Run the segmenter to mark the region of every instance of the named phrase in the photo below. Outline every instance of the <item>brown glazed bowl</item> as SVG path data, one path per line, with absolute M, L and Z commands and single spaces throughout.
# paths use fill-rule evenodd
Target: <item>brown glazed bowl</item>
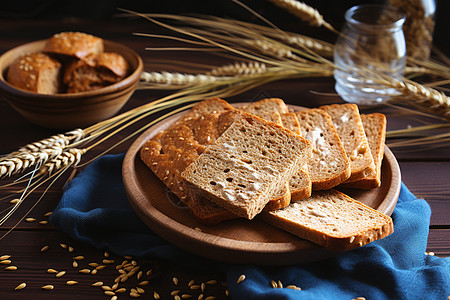
M 143 68 L 143 62 L 139 55 L 133 50 L 123 45 L 108 40 L 104 40 L 105 51 L 120 53 L 128 62 L 131 69 L 130 75 L 121 81 L 103 88 L 91 91 L 69 94 L 41 94 L 20 89 L 9 84 L 6 80 L 6 73 L 9 66 L 14 60 L 24 54 L 43 50 L 46 40 L 41 40 L 22 45 L 5 52 L 0 58 L 0 98 L 5 100 L 18 112 L 29 121 L 38 125 L 49 128 L 65 129 L 82 128 L 96 123 L 114 116 L 123 106 L 134 92 L 139 81 Z

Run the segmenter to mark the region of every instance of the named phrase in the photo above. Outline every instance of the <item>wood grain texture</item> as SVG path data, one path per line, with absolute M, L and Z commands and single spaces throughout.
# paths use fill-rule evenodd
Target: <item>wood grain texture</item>
M 0 255 L 11 254 L 19 269 L 13 272 L 0 269 L 0 299 L 52 299 L 79 300 L 80 296 L 86 299 L 109 299 L 100 290 L 89 286 L 91 276 L 70 271 L 70 278 L 81 282 L 77 286 L 67 287 L 64 281 L 51 281 L 55 278 L 45 273 L 45 269 L 53 266 L 70 269 L 73 256 L 61 249 L 58 243 L 66 243 L 73 246 L 77 252 L 94 261 L 102 257 L 102 251 L 75 241 L 59 232 L 50 225 L 21 222 L 18 228 L 0 242 Z M 2 19 L 0 51 L 2 53 L 11 48 L 28 42 L 47 38 L 56 32 L 65 31 L 78 31 L 87 32 L 127 45 L 142 56 L 147 70 L 167 70 L 171 66 L 163 62 L 169 60 L 197 61 L 212 65 L 219 65 L 230 62 L 222 57 L 213 55 L 171 51 L 146 51 L 145 47 L 172 47 L 180 44 L 162 39 L 153 39 L 135 36 L 132 32 L 142 32 L 164 34 L 164 32 L 145 21 L 116 18 L 112 21 L 72 19 L 58 20 L 19 19 L 15 20 Z M 450 146 L 443 147 L 404 149 L 390 148 L 400 164 L 403 181 L 411 191 L 419 197 L 423 196 L 430 204 L 432 211 L 430 231 L 427 248 L 438 256 L 450 256 L 450 198 L 449 194 L 450 178 Z M 305 78 L 284 80 L 267 84 L 228 99 L 231 102 L 253 101 L 268 97 L 280 97 L 290 104 L 310 107 L 343 102 L 335 93 L 333 78 Z M 226 271 L 212 266 L 208 270 L 169 264 L 165 261 L 155 259 L 147 262 L 156 264 L 155 275 L 146 290 L 145 298 L 152 298 L 153 291 L 157 291 L 163 299 L 171 299 L 170 292 L 179 288 L 182 292 L 191 293 L 196 300 L 200 292 L 187 289 L 187 283 L 191 280 L 201 283 L 216 278 L 219 284 L 207 286 L 205 296 L 215 296 L 219 299 L 226 299 L 224 286 L 220 283 L 226 276 Z M 36 126 L 27 121 L 13 109 L 0 96 L 0 154 L 9 153 L 24 145 L 61 132 Z M 433 122 L 416 114 L 408 114 L 386 107 L 378 107 L 362 111 L 366 113 L 377 111 L 384 113 L 388 118 L 387 130 L 398 129 Z M 66 176 L 52 188 L 29 215 L 38 219 L 48 211 L 52 211 L 60 199 Z M 167 95 L 167 91 L 160 90 L 144 91 L 136 91 L 120 112 L 123 112 Z M 115 136 L 111 141 L 101 145 L 95 150 L 95 154 L 105 150 L 117 141 L 122 139 L 140 127 L 166 112 L 161 112 L 140 122 Z M 32 204 L 34 198 L 30 198 L 20 211 L 12 217 L 6 226 L 0 228 L 1 235 L 18 221 Z M 108 283 L 114 279 L 115 273 L 109 268 L 95 277 Z M 126 152 L 133 141 L 128 141 L 115 148 L 112 153 Z M 41 285 L 55 283 L 55 291 L 43 291 Z M 13 290 L 21 282 L 28 282 L 29 286 L 19 292 Z M 51 247 L 49 252 L 42 254 L 39 249 L 47 244 Z M 176 287 L 171 280 L 175 275 L 179 278 L 180 286 Z M 1 199 L 0 208 L 5 209 L 9 203 Z M 0 198 L 9 195 L 9 191 L 0 191 Z M 88 152 L 86 159 L 92 156 Z M 130 297 L 126 295 L 118 299 Z M 36 194 L 42 193 L 42 188 Z

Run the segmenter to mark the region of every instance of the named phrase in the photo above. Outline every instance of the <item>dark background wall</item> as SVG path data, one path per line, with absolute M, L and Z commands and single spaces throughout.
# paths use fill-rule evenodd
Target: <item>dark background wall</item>
M 94 18 L 98 19 L 107 18 L 114 18 L 118 12 L 117 8 L 126 8 L 140 12 L 165 13 L 191 13 L 208 14 L 239 19 L 249 21 L 258 21 L 253 16 L 231 0 L 121 0 L 85 0 L 71 1 L 49 0 L 1 0 L 0 5 L 0 23 L 2 18 L 28 18 Z M 338 28 L 342 25 L 345 11 L 352 6 L 363 3 L 383 3 L 383 0 L 336 0 L 332 1 L 326 0 L 304 0 L 304 2 L 318 9 L 325 19 Z M 240 0 L 244 3 L 276 24 L 286 24 L 291 26 L 299 23 L 297 19 L 282 9 L 265 0 Z M 437 45 L 450 50 L 450 0 L 436 0 L 437 5 L 436 26 L 434 40 Z M 430 0 L 416 0 L 420 1 L 432 1 Z

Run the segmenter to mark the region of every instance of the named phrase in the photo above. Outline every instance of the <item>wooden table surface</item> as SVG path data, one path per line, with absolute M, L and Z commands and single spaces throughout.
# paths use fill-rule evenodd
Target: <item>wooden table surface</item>
M 48 220 L 48 213 L 54 209 L 60 199 L 65 177 L 51 187 L 44 197 L 39 200 L 42 189 L 30 196 L 27 200 L 0 229 L 2 236 L 17 224 L 15 228 L 0 241 L 0 255 L 10 255 L 11 265 L 18 266 L 16 271 L 5 270 L 6 265 L 0 266 L 0 299 L 77 299 L 81 296 L 87 299 L 110 299 L 101 288 L 90 285 L 98 280 L 111 287 L 119 273 L 114 267 L 125 259 L 112 254 L 106 258 L 104 251 L 73 240 L 50 225 L 41 223 Z M 439 148 L 391 148 L 399 163 L 403 182 L 418 197 L 426 199 L 431 206 L 432 212 L 427 251 L 443 257 L 450 255 L 450 144 Z M 128 45 L 141 54 L 148 68 L 162 59 L 194 59 L 195 54 L 183 52 L 148 52 L 143 49 L 149 46 L 154 47 L 164 45 L 164 41 L 134 36 L 131 32 L 148 32 L 156 29 L 147 23 L 139 20 L 93 21 L 67 19 L 63 20 L 40 20 L 0 21 L 0 53 L 24 43 L 48 37 L 55 33 L 70 30 L 87 32 Z M 135 260 L 144 272 L 142 280 L 149 278 L 149 284 L 141 287 L 146 290 L 141 298 L 152 299 L 155 291 L 164 299 L 173 299 L 170 293 L 175 290 L 180 290 L 179 295 L 189 294 L 196 300 L 201 293 L 205 296 L 215 296 L 219 299 L 226 298 L 225 274 L 218 269 L 202 270 L 187 269 L 161 260 L 140 260 Z M 229 99 L 233 102 L 251 101 L 267 97 L 278 97 L 284 99 L 287 103 L 309 107 L 316 107 L 323 104 L 342 103 L 341 99 L 334 95 L 334 80 L 330 78 L 306 78 L 308 79 L 285 80 L 264 85 Z M 10 153 L 20 146 L 63 132 L 59 130 L 42 128 L 27 122 L 0 97 L 0 154 Z M 388 131 L 427 123 L 429 119 L 413 114 L 406 114 L 390 108 L 379 107 L 371 110 L 385 113 L 388 119 Z M 135 92 L 122 111 L 128 110 L 166 95 L 167 91 L 140 90 Z M 87 264 L 93 262 L 101 263 L 103 259 L 115 260 L 106 269 L 98 271 L 96 275 L 79 273 L 79 269 L 94 268 Z M 122 285 L 128 289 L 118 299 L 129 299 L 130 289 L 137 286 L 137 278 L 133 277 Z M 50 268 L 68 272 L 59 279 L 46 271 Z M 0 199 L 0 212 L 8 208 L 10 199 Z M 113 150 L 112 153 L 125 152 L 131 141 Z M 73 267 L 74 256 L 84 255 L 77 268 Z M 0 191 L 0 198 L 9 195 L 12 190 L 5 188 Z M 28 286 L 19 292 L 13 289 L 24 281 Z M 187 285 L 191 280 L 200 285 L 199 289 L 193 289 Z M 26 215 L 37 220 L 31 223 L 20 219 Z M 54 285 L 54 290 L 45 290 L 41 287 L 48 284 Z M 70 279 L 79 283 L 71 287 L 65 283 Z M 119 134 L 116 139 L 127 135 L 133 128 Z M 27 214 L 28 210 L 39 201 L 37 205 Z M 106 149 L 108 142 L 98 149 Z M 46 251 L 40 251 L 45 246 L 50 248 Z M 173 277 L 178 278 L 178 284 L 174 283 Z M 206 283 L 202 292 L 201 283 Z M 150 122 L 151 117 L 142 122 Z M 151 269 L 147 278 L 146 272 Z

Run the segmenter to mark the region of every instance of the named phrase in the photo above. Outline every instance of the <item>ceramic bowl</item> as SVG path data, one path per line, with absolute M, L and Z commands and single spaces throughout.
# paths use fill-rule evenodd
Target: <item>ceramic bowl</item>
M 15 110 L 32 123 L 45 127 L 63 129 L 82 128 L 96 123 L 114 116 L 123 106 L 134 92 L 139 81 L 143 68 L 143 62 L 139 55 L 133 50 L 123 45 L 108 40 L 104 40 L 105 51 L 120 53 L 128 62 L 131 69 L 130 75 L 119 82 L 99 89 L 85 92 L 66 94 L 41 94 L 19 89 L 10 84 L 6 80 L 6 73 L 9 66 L 15 59 L 27 53 L 42 51 L 47 40 L 41 40 L 22 45 L 5 52 L 0 58 L 0 97 L 7 101 Z

